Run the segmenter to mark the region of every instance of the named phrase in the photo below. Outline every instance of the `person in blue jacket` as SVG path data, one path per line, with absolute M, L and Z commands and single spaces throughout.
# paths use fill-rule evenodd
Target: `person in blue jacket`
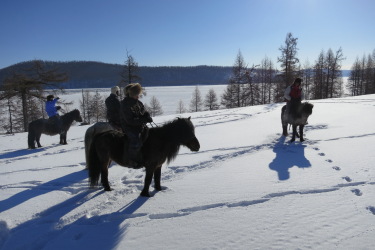
M 57 128 L 60 134 L 62 131 L 62 127 L 60 119 L 60 116 L 58 112 L 61 108 L 60 106 L 56 106 L 57 101 L 61 98 L 57 97 L 55 99 L 53 95 L 52 95 L 48 95 L 47 98 L 47 100 L 45 104 L 45 109 L 49 118 L 49 120 L 53 123 L 55 123 Z

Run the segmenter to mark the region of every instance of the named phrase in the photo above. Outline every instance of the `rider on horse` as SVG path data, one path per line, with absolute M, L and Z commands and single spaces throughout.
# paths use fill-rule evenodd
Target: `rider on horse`
M 300 78 L 296 78 L 293 83 L 292 85 L 288 86 L 285 90 L 284 94 L 284 98 L 286 102 L 286 110 L 284 114 L 287 118 L 290 114 L 294 114 L 296 113 L 296 109 L 303 99 L 304 95 L 301 87 L 302 79 Z
M 107 113 L 106 114 L 109 124 L 117 130 L 121 131 L 120 112 L 120 102 L 118 98 L 120 92 L 120 88 L 117 86 L 115 86 L 111 88 L 111 93 L 110 95 L 105 101 Z
M 121 102 L 121 109 L 120 116 L 122 129 L 128 138 L 129 142 L 128 152 L 126 152 L 130 157 L 129 163 L 131 166 L 136 168 L 141 167 L 142 163 L 142 157 L 139 152 L 141 147 L 143 143 L 142 139 L 142 135 L 147 131 L 146 123 L 152 122 L 153 120 L 150 115 L 146 110 L 142 102 L 138 100 L 142 92 L 142 86 L 138 83 L 134 83 L 126 86 L 125 90 L 124 88 L 125 98 Z
M 55 123 L 59 133 L 61 133 L 62 127 L 61 121 L 60 119 L 60 115 L 58 114 L 58 110 L 62 109 L 61 108 L 60 106 L 55 106 L 57 101 L 61 98 L 57 97 L 55 99 L 53 95 L 52 95 L 48 95 L 47 98 L 47 100 L 45 104 L 45 109 L 49 117 L 49 121 L 52 123 Z

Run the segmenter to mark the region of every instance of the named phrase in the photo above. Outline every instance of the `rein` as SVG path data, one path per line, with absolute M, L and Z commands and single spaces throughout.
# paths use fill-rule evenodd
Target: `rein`
M 150 122 L 150 124 L 152 128 L 156 127 L 160 127 L 154 122 Z M 154 124 L 154 125 L 153 126 L 153 124 Z

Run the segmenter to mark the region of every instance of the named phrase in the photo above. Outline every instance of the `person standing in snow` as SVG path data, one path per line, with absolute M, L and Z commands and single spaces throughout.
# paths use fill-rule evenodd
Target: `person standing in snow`
M 143 134 L 147 134 L 147 128 L 146 124 L 153 121 L 150 115 L 146 110 L 143 104 L 139 99 L 142 92 L 142 86 L 138 83 L 134 83 L 126 86 L 124 90 L 125 98 L 121 102 L 120 116 L 121 124 L 122 129 L 128 138 L 129 142 L 128 152 L 124 152 L 129 155 L 129 164 L 131 167 L 138 168 L 142 166 L 142 157 L 139 152 L 143 142 L 142 140 Z
M 52 95 L 48 95 L 47 98 L 47 100 L 45 104 L 45 109 L 49 117 L 49 121 L 50 121 L 55 124 L 56 124 L 57 129 L 61 135 L 62 130 L 62 126 L 59 113 L 58 112 L 61 108 L 60 106 L 56 106 L 57 101 L 61 98 L 57 97 L 55 99 L 53 95 Z
M 106 107 L 106 116 L 109 123 L 113 128 L 119 131 L 121 131 L 120 112 L 120 106 L 121 106 L 120 102 L 118 98 L 120 92 L 120 88 L 117 86 L 115 86 L 111 88 L 111 94 L 107 97 L 105 101 Z
M 303 99 L 304 95 L 301 87 L 302 79 L 300 78 L 296 78 L 293 83 L 292 85 L 288 86 L 285 90 L 284 94 L 284 98 L 286 102 L 286 109 L 285 114 L 286 118 L 289 114 L 295 114 L 296 110 L 294 109 L 300 104 Z

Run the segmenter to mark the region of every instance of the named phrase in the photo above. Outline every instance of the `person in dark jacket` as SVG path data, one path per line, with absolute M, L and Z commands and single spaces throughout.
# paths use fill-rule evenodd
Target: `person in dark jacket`
M 121 131 L 120 112 L 120 102 L 118 98 L 120 92 L 120 88 L 117 86 L 115 86 L 111 88 L 111 94 L 107 97 L 105 101 L 106 107 L 106 116 L 109 123 L 113 128 L 119 131 Z
M 57 129 L 61 135 L 62 132 L 62 126 L 59 113 L 58 112 L 61 108 L 60 106 L 56 106 L 57 101 L 61 98 L 58 97 L 54 98 L 54 95 L 49 95 L 47 96 L 47 100 L 45 103 L 45 109 L 49 117 L 49 121 L 52 123 L 56 124 Z
M 142 157 L 139 151 L 142 145 L 142 134 L 147 128 L 146 124 L 153 121 L 150 115 L 146 110 L 143 104 L 139 99 L 142 92 L 142 86 L 138 83 L 129 84 L 124 90 L 125 98 L 121 102 L 120 117 L 122 129 L 124 133 L 125 133 L 129 140 L 129 149 L 128 153 L 130 161 L 129 160 L 129 165 L 137 168 L 142 166 Z
M 292 110 L 291 108 L 292 106 L 295 107 L 302 102 L 300 101 L 303 100 L 304 95 L 301 87 L 302 79 L 300 78 L 296 78 L 293 83 L 292 85 L 288 86 L 285 90 L 284 94 L 284 98 L 286 102 L 286 107 L 285 116 L 287 116 L 291 113 L 295 112 L 297 110 Z

